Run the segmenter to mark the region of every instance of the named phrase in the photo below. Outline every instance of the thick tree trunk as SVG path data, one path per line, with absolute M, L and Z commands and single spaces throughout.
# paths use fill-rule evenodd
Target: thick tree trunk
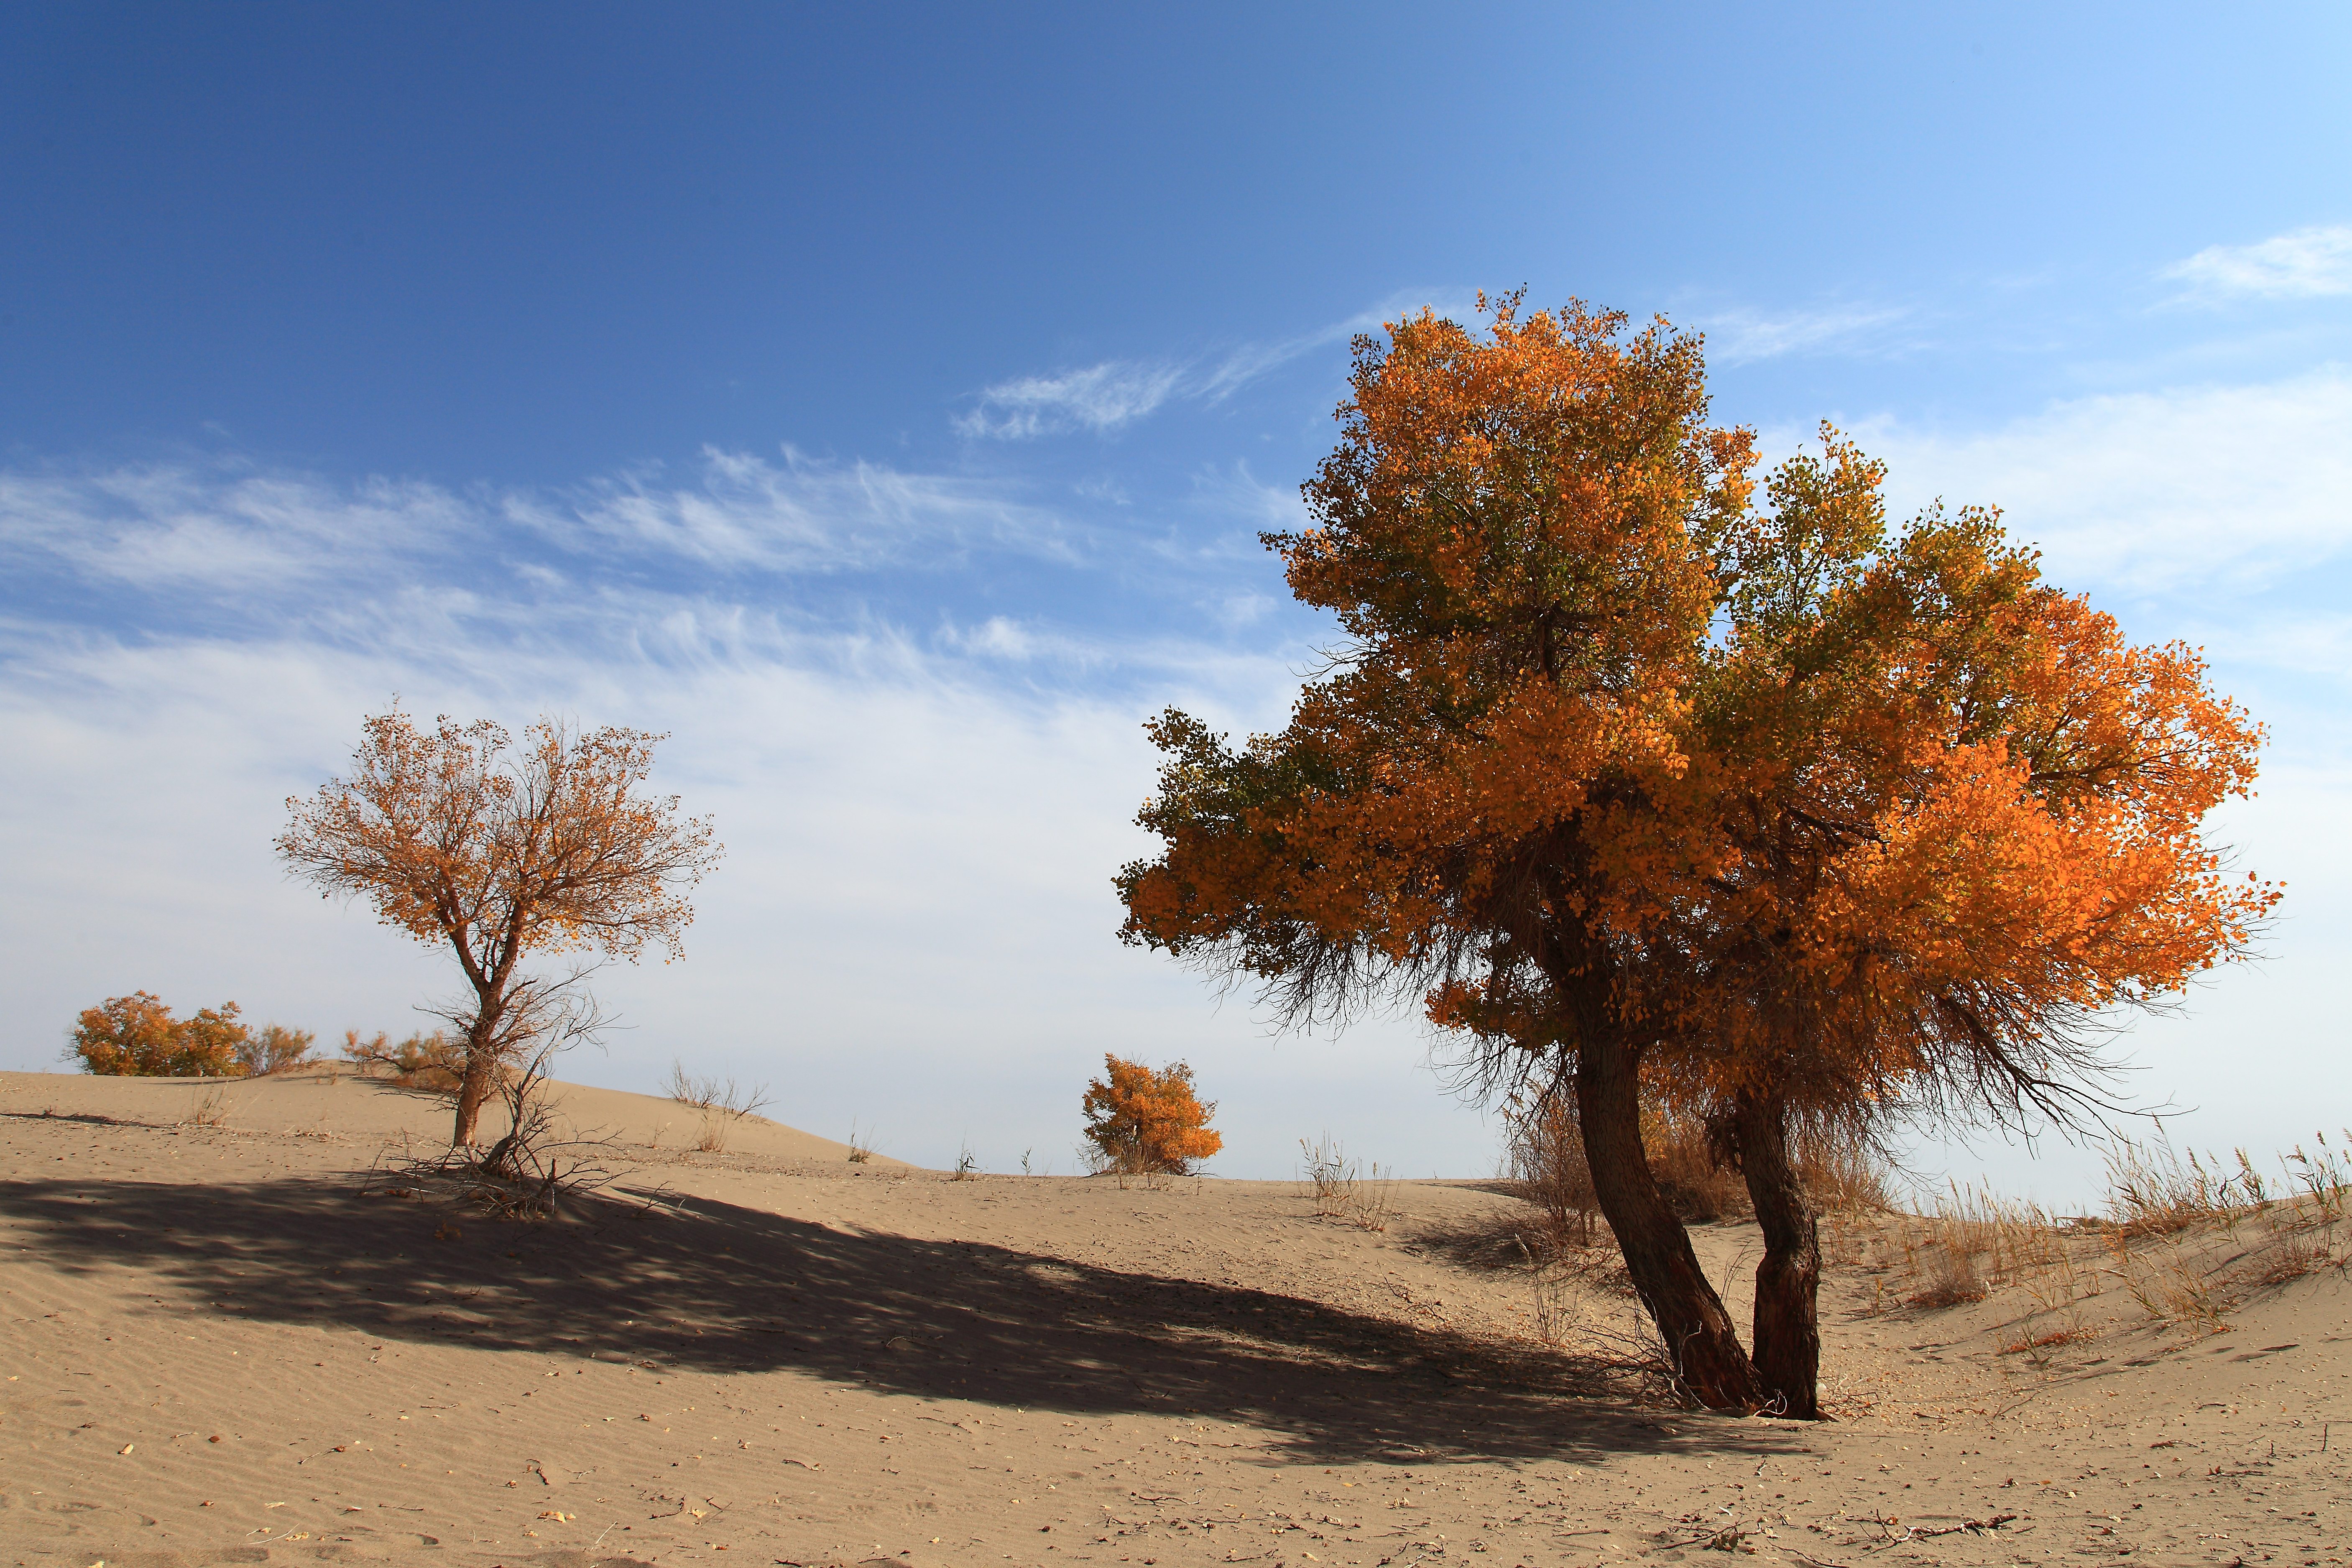
M 1775 1099 L 1744 1092 L 1736 1105 L 1734 1124 L 1740 1165 L 1763 1236 L 1765 1253 L 1758 1267 L 1752 1344 L 1755 1373 L 1767 1407 L 1790 1417 L 1819 1420 L 1818 1383 L 1820 1346 L 1817 1310 L 1820 1262 L 1817 1221 L 1808 1204 L 1790 1158 L 1784 1109 Z
M 498 1086 L 502 1058 L 497 1043 L 508 1003 L 506 969 L 502 968 L 475 981 L 478 1001 L 474 1015 L 467 1021 L 465 1066 L 456 1106 L 453 1147 L 461 1150 L 474 1146 L 480 1109 Z
M 1588 1040 L 1580 1047 L 1576 1087 L 1580 1118 L 1596 1196 L 1619 1244 L 1633 1285 L 1664 1340 L 1672 1370 L 1692 1399 L 1709 1407 L 1749 1409 L 1759 1403 L 1756 1375 L 1726 1310 L 1696 1258 L 1686 1233 L 1656 1185 L 1641 1141 L 1636 1053 L 1618 1044 Z

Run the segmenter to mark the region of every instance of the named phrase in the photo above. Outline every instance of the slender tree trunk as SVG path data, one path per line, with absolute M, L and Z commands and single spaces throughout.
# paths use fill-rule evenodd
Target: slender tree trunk
M 482 995 L 467 1029 L 466 1060 L 456 1105 L 453 1147 L 465 1150 L 474 1144 L 480 1109 L 496 1087 L 499 1061 L 494 1043 L 504 1002 L 503 996 Z
M 1754 1366 L 1764 1401 L 1780 1414 L 1801 1419 L 1821 1419 L 1818 1394 L 1820 1348 L 1817 1305 L 1820 1268 L 1818 1226 L 1790 1160 L 1785 1110 L 1775 1098 L 1743 1092 L 1737 1103 L 1734 1121 L 1739 1162 L 1763 1237 L 1766 1251 L 1757 1268 L 1753 1337 Z
M 1721 1300 L 1701 1269 L 1683 1226 L 1658 1189 L 1641 1141 L 1637 1055 L 1619 1043 L 1587 1039 L 1580 1047 L 1576 1086 L 1580 1118 L 1596 1198 L 1618 1241 L 1635 1289 L 1664 1342 L 1672 1369 L 1694 1400 L 1712 1408 L 1751 1408 L 1759 1403 L 1756 1375 Z

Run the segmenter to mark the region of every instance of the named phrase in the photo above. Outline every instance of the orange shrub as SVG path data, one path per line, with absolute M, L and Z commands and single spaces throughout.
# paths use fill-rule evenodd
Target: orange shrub
M 1188 1173 L 1195 1162 L 1207 1159 L 1222 1150 L 1223 1137 L 1206 1125 L 1217 1107 L 1196 1099 L 1192 1068 L 1179 1061 L 1156 1073 L 1144 1064 L 1106 1054 L 1106 1077 L 1090 1082 L 1083 1100 L 1087 1139 L 1099 1152 L 1104 1168 L 1125 1173 Z
M 240 1009 L 231 1001 L 215 1009 L 202 1009 L 187 1020 L 175 1019 L 162 999 L 140 990 L 128 996 L 112 998 L 82 1012 L 69 1036 L 68 1054 L 93 1074 L 118 1076 L 236 1077 L 248 1070 L 239 1052 L 250 1043 L 250 1031 L 236 1019 Z

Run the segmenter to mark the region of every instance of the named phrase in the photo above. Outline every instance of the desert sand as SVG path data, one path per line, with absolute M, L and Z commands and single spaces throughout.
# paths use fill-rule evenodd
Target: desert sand
M 1711 1551 L 1795 1564 L 1982 1563 L 2122 1556 L 2167 1563 L 2351 1563 L 2352 1287 L 2336 1266 L 2267 1285 L 2231 1273 L 2235 1235 L 2207 1237 L 2195 1252 L 2228 1303 L 2221 1326 L 2155 1320 L 2084 1253 L 2066 1342 L 2013 1351 L 2060 1320 L 2030 1281 L 1949 1308 L 1904 1305 L 1885 1236 L 1845 1221 L 1823 1289 L 1826 1384 L 1837 1419 L 1814 1425 L 1674 1410 L 1627 1356 L 1633 1308 L 1602 1268 L 1538 1308 L 1523 1205 L 1490 1183 L 1399 1183 L 1379 1230 L 1323 1214 L 1298 1183 L 950 1176 L 877 1159 L 772 1121 L 738 1123 L 720 1152 L 695 1152 L 696 1112 L 653 1098 L 566 1088 L 564 1114 L 616 1137 L 627 1173 L 551 1223 L 520 1224 L 431 1196 L 399 1173 L 447 1132 L 445 1104 L 341 1071 L 227 1085 L 0 1073 L 0 1562 L 125 1565 L 350 1560 L 520 1563 L 1528 1564 L 1717 1561 Z M 1751 1226 L 1696 1226 L 1701 1254 L 1734 1296 L 1758 1249 Z

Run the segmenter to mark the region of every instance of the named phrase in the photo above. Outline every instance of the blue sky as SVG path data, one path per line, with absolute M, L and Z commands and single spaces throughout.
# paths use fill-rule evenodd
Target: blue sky
M 2269 958 L 2130 1037 L 2144 1096 L 2193 1106 L 2183 1137 L 2269 1147 L 2352 1117 L 2332 979 L 2352 926 L 2346 546 L 2352 529 L 2352 22 L 2340 8 L 1979 7 L 1942 16 L 1865 7 L 1026 8 L 88 6 L 0 8 L 0 1066 L 51 1066 L 76 1009 L 135 986 L 319 1029 L 402 1027 L 448 980 L 433 956 L 282 881 L 266 848 L 283 807 L 347 757 L 360 715 L 388 701 L 520 721 L 543 710 L 672 731 L 661 774 L 730 842 L 681 964 L 606 975 L 630 1026 L 576 1076 L 649 1089 L 673 1060 L 773 1082 L 784 1119 L 838 1136 L 855 1116 L 906 1158 L 1069 1164 L 1078 1087 L 1103 1050 L 1191 1058 L 1225 1109 L 1228 1174 L 1285 1174 L 1318 1132 L 1409 1171 L 1487 1169 L 1493 1128 L 1439 1093 L 1409 1017 L 1322 1040 L 1269 1039 L 1247 1007 L 1113 942 L 1109 872 L 1142 847 L 1128 821 L 1151 778 L 1139 720 L 1174 700 L 1244 727 L 1276 723 L 1324 626 L 1289 603 L 1255 534 L 1297 517 L 1297 484 L 1331 443 L 1349 334 L 1424 304 L 1461 315 L 1480 289 L 1588 299 L 1706 332 L 1717 413 L 1782 451 L 1832 416 L 1890 462 L 1897 501 L 1988 501 L 2140 637 L 2196 640 L 2274 733 L 2263 795 L 2219 825 L 2250 865 L 2291 883 Z M 2096 1159 L 2059 1150 L 2034 1164 L 1996 1142 L 1921 1162 L 2067 1197 Z

